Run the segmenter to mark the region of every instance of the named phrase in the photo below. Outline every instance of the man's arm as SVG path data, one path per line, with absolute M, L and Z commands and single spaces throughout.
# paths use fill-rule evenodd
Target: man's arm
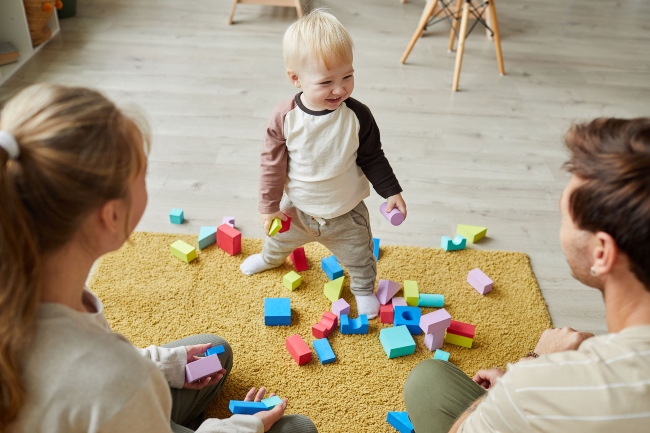
M 457 433 L 460 427 L 467 417 L 469 417 L 483 400 L 486 396 L 483 396 L 478 399 L 458 418 L 449 431 L 449 433 Z

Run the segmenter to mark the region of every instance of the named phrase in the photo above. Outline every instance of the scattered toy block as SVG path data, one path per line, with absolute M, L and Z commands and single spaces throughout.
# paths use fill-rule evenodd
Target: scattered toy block
M 378 238 L 373 238 L 373 253 L 375 257 L 375 260 L 378 261 L 380 256 L 380 239 Z
M 276 396 L 269 397 L 261 400 L 261 404 L 262 402 L 267 408 L 269 410 L 273 409 L 276 406 L 283 403 L 282 399 L 279 396 L 275 395 Z
M 366 315 L 361 315 L 357 318 L 351 320 L 347 314 L 341 314 L 340 329 L 341 334 L 367 334 L 369 329 L 368 320 Z
M 387 205 L 386 201 L 380 205 L 380 211 L 383 216 L 394 226 L 398 226 L 404 221 L 405 217 L 403 213 L 395 206 L 390 212 L 386 212 Z
M 401 287 L 399 283 L 389 280 L 380 279 L 378 285 L 377 293 L 377 297 L 381 305 L 387 304 L 395 295 L 399 291 Z
M 420 328 L 419 324 L 421 316 L 421 310 L 417 307 L 400 307 L 394 307 L 394 326 L 398 326 L 405 325 L 411 334 L 415 335 L 419 335 L 422 331 Z
M 381 305 L 380 308 L 380 322 L 383 323 L 392 324 L 394 321 L 394 308 L 393 304 L 387 304 L 385 305 Z
M 437 332 L 425 335 L 424 343 L 427 348 L 432 351 L 439 349 L 442 347 L 445 340 L 445 335 L 444 331 L 440 331 L 442 332 Z
M 308 270 L 308 265 L 304 250 L 304 247 L 298 247 L 290 254 L 290 258 L 297 272 L 300 272 Z
M 205 356 L 209 356 L 218 355 L 225 352 L 225 348 L 223 345 L 219 345 L 219 346 L 212 347 L 205 352 Z
M 466 248 L 466 238 L 457 234 L 453 240 L 447 236 L 442 236 L 441 241 L 441 248 L 447 251 L 453 251 L 462 250 Z
M 437 349 L 434 354 L 433 359 L 439 360 L 447 362 L 449 361 L 450 353 L 442 350 L 441 349 Z
M 418 307 L 439 308 L 444 307 L 444 295 L 438 294 L 424 294 L 420 293 L 418 301 Z
M 476 326 L 474 325 L 457 321 L 451 320 L 450 324 L 447 330 L 448 333 L 454 334 L 468 338 L 473 339 L 475 335 Z
M 227 224 L 223 224 L 217 228 L 217 244 L 219 248 L 225 251 L 232 256 L 233 256 L 241 252 L 241 233 L 235 228 L 231 227 Z
M 472 348 L 473 339 L 454 334 L 447 333 L 444 340 L 445 342 L 456 345 L 468 348 Z
M 187 263 L 189 263 L 194 260 L 197 256 L 196 249 L 190 245 L 186 243 L 181 240 L 178 240 L 170 246 L 171 251 L 174 256 Z
M 403 289 L 404 293 L 404 297 L 408 306 L 417 306 L 419 301 L 419 293 L 418 289 L 417 282 L 412 280 L 405 280 Z
M 393 306 L 393 307 L 404 306 L 408 306 L 407 302 L 406 302 L 405 298 L 401 297 L 393 297 L 391 302 Z
M 408 412 L 388 412 L 387 418 L 387 422 L 401 433 L 415 433 L 414 428 L 408 416 Z
M 281 227 L 278 233 L 283 233 L 289 230 L 291 225 L 291 221 L 292 221 L 291 217 L 290 217 L 285 214 L 286 220 L 282 221 L 281 219 Z
M 419 325 L 425 334 L 429 334 L 437 332 L 442 332 L 443 334 L 448 327 L 449 327 L 452 322 L 450 314 L 443 308 L 438 310 L 424 315 L 420 317 Z
M 379 339 L 388 357 L 391 358 L 413 354 L 416 348 L 416 344 L 411 334 L 406 326 L 397 326 L 381 329 Z
M 465 237 L 469 243 L 475 243 L 486 236 L 487 232 L 487 228 L 486 227 L 458 224 L 457 227 L 456 234 Z
M 224 216 L 222 219 L 222 224 L 226 224 L 233 228 L 235 228 L 235 217 L 233 216 Z
M 264 320 L 266 326 L 286 326 L 291 325 L 291 317 L 290 298 L 264 298 Z
M 170 222 L 174 224 L 182 224 L 184 220 L 184 212 L 182 209 L 178 208 L 173 208 L 170 212 L 169 214 Z
M 249 415 L 253 415 L 256 413 L 269 410 L 269 408 L 262 401 L 258 402 L 241 401 L 231 400 L 229 403 L 229 410 L 234 414 Z
M 222 366 L 218 357 L 219 356 L 207 356 L 186 364 L 185 369 L 185 374 L 187 382 L 190 383 L 222 370 Z
M 210 245 L 216 243 L 217 227 L 207 226 L 201 226 L 198 241 L 198 246 L 200 250 L 205 248 Z
M 344 280 L 343 275 L 341 277 L 329 282 L 324 285 L 324 293 L 327 298 L 332 302 L 334 302 L 340 298 L 342 292 Z
M 484 295 L 492 291 L 493 287 L 493 281 L 478 268 L 475 268 L 468 273 L 467 282 L 473 287 L 481 294 Z
M 339 319 L 341 315 L 341 314 L 345 314 L 349 315 L 350 313 L 350 306 L 347 301 L 346 301 L 342 298 L 335 300 L 332 304 L 332 311 Z
M 310 362 L 312 358 L 312 354 L 309 348 L 302 338 L 298 333 L 294 335 L 286 338 L 285 346 L 295 361 L 299 365 L 303 365 Z
M 274 236 L 281 230 L 282 226 L 282 221 L 281 219 L 276 217 L 272 221 L 269 230 L 269 236 L 273 237 Z
M 321 339 L 326 338 L 332 331 L 337 326 L 338 318 L 334 313 L 329 312 L 325 312 L 322 317 L 320 322 L 312 326 L 312 333 L 316 338 Z
M 329 256 L 321 260 L 321 266 L 323 270 L 328 276 L 329 280 L 335 280 L 341 277 L 343 277 L 344 273 L 342 268 L 334 256 Z
M 313 341 L 313 345 L 317 355 L 321 363 L 322 364 L 326 364 L 334 362 L 337 359 L 333 351 L 329 342 L 326 338 L 322 338 L 317 340 Z
M 283 284 L 288 290 L 292 291 L 296 289 L 301 283 L 301 276 L 294 271 L 291 271 L 283 276 Z

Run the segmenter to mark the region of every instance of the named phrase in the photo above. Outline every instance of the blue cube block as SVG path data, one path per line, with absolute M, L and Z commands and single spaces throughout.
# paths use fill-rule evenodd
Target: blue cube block
M 286 326 L 291 325 L 291 317 L 290 298 L 264 298 L 264 318 L 266 326 Z
M 218 345 L 220 346 L 212 347 L 205 352 L 205 356 L 219 355 L 220 354 L 225 352 L 225 349 L 223 345 Z
M 368 322 L 367 315 L 361 315 L 355 319 L 350 319 L 347 314 L 341 314 L 340 321 L 340 332 L 343 334 L 367 334 L 369 327 Z
M 334 280 L 345 275 L 342 268 L 334 256 L 329 256 L 321 260 L 321 266 L 323 270 L 328 276 L 329 280 Z
M 410 421 L 409 417 L 407 412 L 388 412 L 387 418 L 387 422 L 390 424 L 401 433 L 415 433 L 414 427 Z
M 375 257 L 376 261 L 378 261 L 380 254 L 380 239 L 378 238 L 373 238 L 373 240 L 374 248 L 373 253 Z
M 447 352 L 440 349 L 437 349 L 434 354 L 433 359 L 439 360 L 443 361 L 448 362 L 450 355 L 451 354 Z
M 184 213 L 182 209 L 177 208 L 173 208 L 170 212 L 169 214 L 170 220 L 171 223 L 176 224 L 182 224 L 184 220 Z
M 232 413 L 237 414 L 252 415 L 258 412 L 265 411 L 269 410 L 267 406 L 262 402 L 252 402 L 231 400 L 229 404 L 229 408 Z
M 216 243 L 217 227 L 208 226 L 204 226 L 200 228 L 198 240 L 198 245 L 199 249 L 203 249 L 212 244 Z
M 336 357 L 333 351 L 329 342 L 326 338 L 321 339 L 313 340 L 313 346 L 322 365 L 323 364 L 327 364 L 335 361 Z
M 419 335 L 422 331 L 419 325 L 420 320 L 421 316 L 421 311 L 419 307 L 408 307 L 399 306 L 394 308 L 394 326 L 404 325 L 408 328 L 409 332 L 413 335 Z
M 392 327 L 381 329 L 379 339 L 388 357 L 391 358 L 413 354 L 416 348 L 416 344 L 411 334 L 405 325 Z

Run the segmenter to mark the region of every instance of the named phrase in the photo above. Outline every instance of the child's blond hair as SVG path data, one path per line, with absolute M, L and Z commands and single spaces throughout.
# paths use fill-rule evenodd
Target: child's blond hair
M 308 59 L 320 58 L 327 69 L 348 63 L 352 63 L 353 57 L 353 43 L 349 34 L 335 16 L 323 9 L 319 8 L 302 17 L 293 23 L 286 31 L 283 40 L 284 63 L 287 70 L 296 70 Z

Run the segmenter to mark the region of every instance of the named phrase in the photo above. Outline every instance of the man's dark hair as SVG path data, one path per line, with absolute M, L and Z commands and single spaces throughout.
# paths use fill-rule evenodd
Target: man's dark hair
M 570 213 L 578 228 L 594 233 L 600 231 L 607 233 L 612 236 L 620 250 L 629 257 L 633 274 L 650 290 L 650 118 L 642 118 L 630 119 L 600 118 L 587 123 L 574 125 L 565 135 L 565 143 L 571 153 L 570 159 L 564 166 L 570 172 L 586 182 L 572 192 L 569 202 Z

